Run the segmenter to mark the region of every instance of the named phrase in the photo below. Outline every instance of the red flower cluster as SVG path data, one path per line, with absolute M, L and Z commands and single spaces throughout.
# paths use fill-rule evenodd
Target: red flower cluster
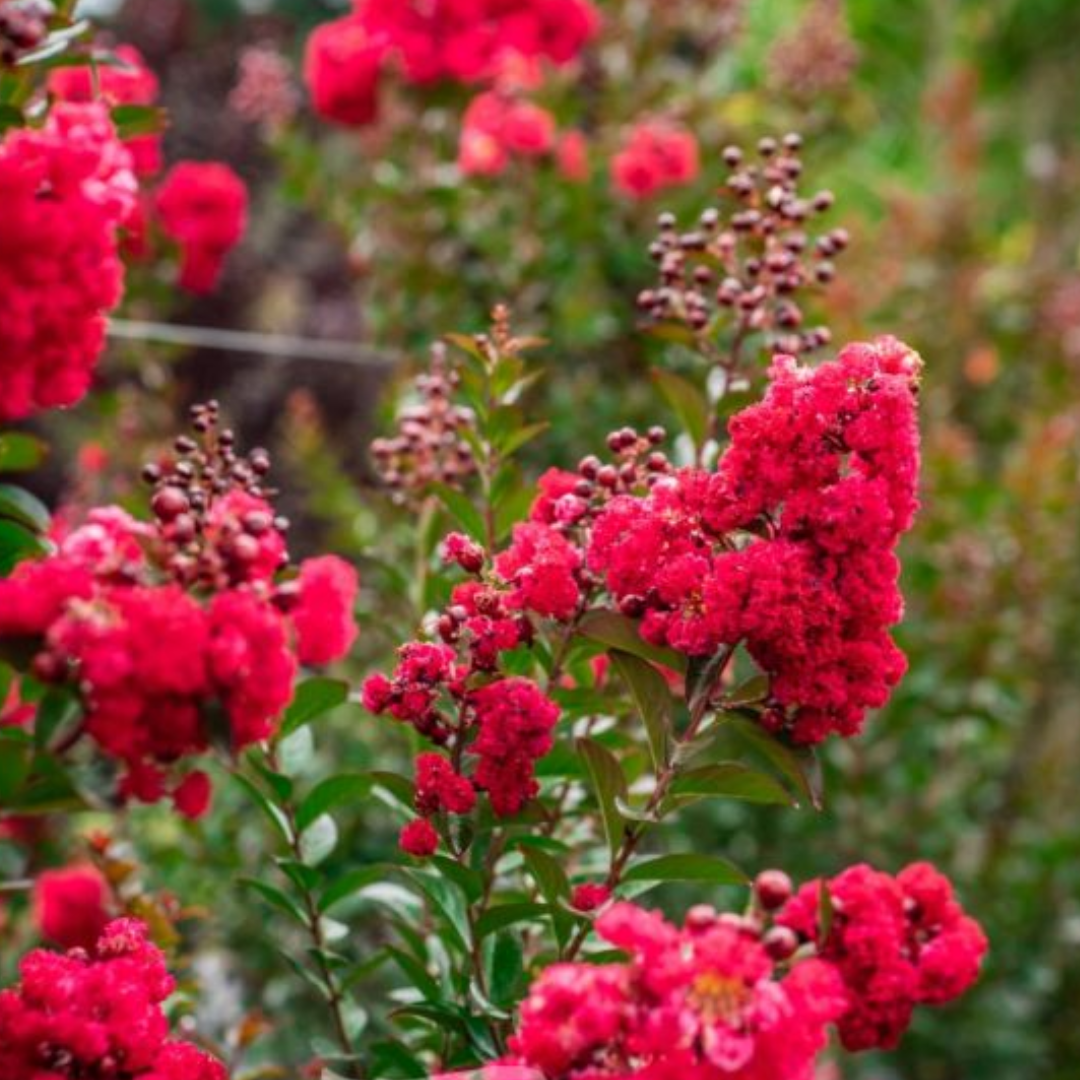
M 634 199 L 644 199 L 668 188 L 686 185 L 694 181 L 700 171 L 699 148 L 694 135 L 677 124 L 666 121 L 647 121 L 637 125 L 631 130 L 622 147 L 611 161 L 611 175 L 614 185 L 622 193 Z
M 86 392 L 104 342 L 104 315 L 120 302 L 124 272 L 118 253 L 118 231 L 134 211 L 136 187 L 130 155 L 119 140 L 104 105 L 61 104 L 53 109 L 42 128 L 11 130 L 0 142 L 0 204 L 4 207 L 0 241 L 0 341 L 0 420 L 19 419 L 39 409 L 75 404 Z
M 53 68 L 46 83 L 48 90 L 57 100 L 82 103 L 98 101 L 110 107 L 125 106 L 148 106 L 157 103 L 160 90 L 159 81 L 137 48 L 130 45 L 121 45 L 111 51 L 115 62 L 98 63 L 93 66 L 83 65 Z M 131 153 L 136 173 L 143 177 L 156 175 L 162 168 L 161 135 L 151 133 L 125 139 L 124 144 Z
M 353 127 L 371 123 L 378 116 L 378 83 L 383 69 L 395 65 L 411 83 L 425 84 L 444 79 L 472 83 L 498 76 L 505 67 L 523 59 L 565 64 L 575 58 L 594 35 L 600 20 L 591 0 L 521 0 L 512 4 L 496 0 L 356 0 L 353 13 L 317 28 L 308 41 L 303 73 L 316 109 L 327 119 Z
M 474 775 L 476 785 L 487 792 L 493 809 L 498 816 L 518 813 L 526 802 L 537 794 L 538 786 L 534 776 L 535 762 L 546 755 L 553 746 L 552 734 L 559 717 L 559 708 L 529 679 L 513 677 L 489 684 L 471 693 L 467 701 L 477 728 L 477 736 L 468 751 L 478 759 Z
M 40 561 L 23 562 L 0 586 L 0 639 L 21 639 L 36 653 L 32 669 L 41 680 L 77 686 L 85 713 L 86 730 L 107 754 L 126 765 L 121 793 L 151 803 L 170 793 L 178 810 L 196 818 L 209 806 L 210 784 L 202 772 L 168 778 L 183 760 L 208 749 L 210 723 L 216 717 L 225 720 L 235 749 L 269 737 L 292 694 L 298 663 L 328 663 L 343 655 L 357 636 L 352 611 L 357 589 L 356 571 L 332 556 L 303 562 L 297 579 L 275 584 L 275 575 L 288 559 L 284 541 L 269 502 L 241 486 L 230 490 L 222 472 L 251 479 L 250 468 L 269 466 L 256 454 L 248 465 L 228 449 L 206 477 L 196 477 L 189 461 L 171 478 L 162 477 L 151 503 L 157 519 L 153 525 L 140 523 L 118 508 L 92 510 L 85 524 L 62 539 L 55 553 Z M 191 455 L 199 455 L 196 443 L 183 437 L 177 442 Z
M 452 745 L 465 753 L 455 753 L 455 764 L 438 754 L 424 753 L 417 758 L 415 805 L 424 820 L 441 812 L 464 815 L 474 809 L 476 788 L 487 792 L 493 810 L 500 815 L 516 814 L 535 793 L 534 763 L 552 748 L 552 733 L 560 710 L 531 680 L 516 677 L 501 678 L 472 689 L 469 685 L 470 667 L 457 663 L 456 651 L 444 644 L 413 642 L 401 647 L 399 663 L 391 679 L 379 673 L 369 677 L 362 688 L 365 707 L 377 714 L 388 714 L 411 725 L 438 745 Z M 432 854 L 439 840 L 430 821 L 411 822 L 401 837 L 403 849 L 417 855 Z M 470 776 L 465 775 L 466 762 L 476 761 Z
M 20 964 L 21 981 L 16 988 L 0 992 L 0 1074 L 7 1080 L 61 1080 L 83 1078 L 98 1080 L 226 1080 L 226 1071 L 220 1063 L 188 1043 L 169 1040 L 168 1022 L 161 1005 L 175 988 L 161 952 L 148 940 L 145 925 L 132 919 L 111 922 L 92 951 L 75 950 L 65 955 L 40 950 L 29 953 Z
M 580 551 L 553 527 L 537 522 L 529 522 L 514 526 L 512 545 L 496 557 L 494 564 L 496 572 L 510 587 L 509 602 L 512 607 L 562 621 L 569 621 L 576 614 L 581 598 L 579 576 L 583 561 Z
M 941 1005 L 963 994 L 976 980 L 988 943 L 978 923 L 966 915 L 955 898 L 950 882 L 926 862 L 909 865 L 895 878 L 865 865 L 853 866 L 826 883 L 833 908 L 832 925 L 823 942 L 819 915 L 821 882 L 809 882 L 778 912 L 777 921 L 816 945 L 820 956 L 836 966 L 849 992 L 849 1006 L 837 1023 L 844 1045 L 851 1050 L 896 1047 L 907 1028 L 916 1004 Z
M 692 1076 L 699 1080 L 812 1080 L 814 1059 L 826 1043 L 826 1026 L 841 1016 L 847 1002 L 843 984 L 831 965 L 815 959 L 802 960 L 782 976 L 752 927 L 735 917 L 717 915 L 711 908 L 693 909 L 680 930 L 659 916 L 627 903 L 616 903 L 596 919 L 596 930 L 605 941 L 629 954 L 628 963 L 600 965 L 557 963 L 540 974 L 521 1008 L 519 1027 L 510 1044 L 512 1057 L 505 1063 L 536 1068 L 548 1077 L 635 1077 L 645 1080 Z
M 545 108 L 528 101 L 491 90 L 474 98 L 464 113 L 458 160 L 459 169 L 466 175 L 494 176 L 503 173 L 513 157 L 535 158 L 550 153 L 556 145 L 556 120 Z
M 110 921 L 108 911 L 111 900 L 111 891 L 103 875 L 93 865 L 74 865 L 65 868 L 43 872 L 35 879 L 33 897 L 35 922 L 42 937 L 64 949 L 79 948 L 91 951 Z
M 156 208 L 164 233 L 179 244 L 181 255 L 180 285 L 193 293 L 211 292 L 218 282 L 225 257 L 241 238 L 246 228 L 248 201 L 247 189 L 242 179 L 227 165 L 216 162 L 180 162 L 171 169 L 156 197 Z
M 324 556 L 303 561 L 300 568 L 297 601 L 290 614 L 297 635 L 298 657 L 302 664 L 317 666 L 328 664 L 347 654 L 357 638 L 358 630 L 353 611 L 359 589 L 359 578 L 354 568 L 337 557 Z
M 713 475 L 687 469 L 655 482 L 647 496 L 619 495 L 597 518 L 589 549 L 589 567 L 605 573 L 608 586 L 626 614 L 643 615 L 642 636 L 697 657 L 742 641 L 770 678 L 772 703 L 765 722 L 803 743 L 816 743 L 832 732 L 850 736 L 860 729 L 867 708 L 882 706 L 904 671 L 905 661 L 886 631 L 902 614 L 895 545 L 910 524 L 917 504 L 918 444 L 915 397 L 920 362 L 916 354 L 891 338 L 848 347 L 834 361 L 810 370 L 788 357 L 776 358 L 766 399 L 731 419 L 731 444 Z

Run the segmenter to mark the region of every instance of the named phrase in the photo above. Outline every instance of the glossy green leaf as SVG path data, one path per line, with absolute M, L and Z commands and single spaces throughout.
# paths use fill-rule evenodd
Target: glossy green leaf
M 587 612 L 579 622 L 578 631 L 582 636 L 608 647 L 622 651 L 659 664 L 674 671 L 681 672 L 685 670 L 686 664 L 684 657 L 672 650 L 652 645 L 644 641 L 639 634 L 637 622 L 617 613 L 598 609 Z
M 0 519 L 0 577 L 6 576 L 23 560 L 47 554 L 49 549 L 47 544 L 33 532 L 13 521 Z
M 696 386 L 686 379 L 666 369 L 654 369 L 651 373 L 652 379 L 676 415 L 696 447 L 702 446 L 707 438 L 709 422 L 709 406 L 705 394 Z
M 486 543 L 487 532 L 483 516 L 467 495 L 445 484 L 435 484 L 432 489 L 454 522 L 469 536 L 481 543 Z
M 300 837 L 300 854 L 305 864 L 312 867 L 320 865 L 335 849 L 338 839 L 338 829 L 332 817 L 325 813 L 313 820 Z
M 362 867 L 351 871 L 329 884 L 320 896 L 318 904 L 320 912 L 326 912 L 339 903 L 349 898 L 368 886 L 385 880 L 389 872 L 387 866 L 379 865 Z
M 111 116 L 119 135 L 124 139 L 151 134 L 156 134 L 164 131 L 167 125 L 167 114 L 164 109 L 149 105 L 128 104 L 114 107 L 111 111 Z
M 819 766 L 812 750 L 790 747 L 765 730 L 754 720 L 741 716 L 725 717 L 723 727 L 734 732 L 746 743 L 768 760 L 793 786 L 801 798 L 817 809 L 821 809 L 823 802 L 822 783 Z
M 241 774 L 235 772 L 231 774 L 234 781 L 245 790 L 248 795 L 263 812 L 280 836 L 287 842 L 291 841 L 291 828 L 286 816 L 251 779 Z
M 514 1005 L 525 983 L 524 958 L 521 942 L 517 935 L 502 932 L 490 939 L 493 943 L 487 955 L 487 977 L 488 997 L 498 1008 L 509 1009 Z
M 772 776 L 737 762 L 720 762 L 687 771 L 678 776 L 671 786 L 668 799 L 664 805 L 665 812 L 675 806 L 709 797 L 719 797 L 743 800 L 756 803 L 793 805 L 795 801 L 787 789 Z
M 69 689 L 49 687 L 38 704 L 34 724 L 34 738 L 38 748 L 46 748 L 69 732 L 81 721 L 81 709 L 78 699 Z
M 599 743 L 589 738 L 578 739 L 577 746 L 585 761 L 600 809 L 605 834 L 612 857 L 621 844 L 626 825 L 617 807 L 617 799 L 627 800 L 627 785 L 619 762 L 612 753 Z
M 471 947 L 472 935 L 468 920 L 466 898 L 458 886 L 438 874 L 420 870 L 405 870 L 405 876 L 414 883 L 424 892 L 441 918 L 442 925 L 449 931 L 452 942 L 463 951 L 467 953 Z
M 485 911 L 476 924 L 477 937 L 481 939 L 499 930 L 523 923 L 533 923 L 540 922 L 552 912 L 552 907 L 548 904 L 528 902 L 504 904 L 492 907 Z
M 718 884 L 745 884 L 749 878 L 733 864 L 719 856 L 693 853 L 683 853 L 654 857 L 632 864 L 623 875 L 622 880 L 627 883 L 637 882 L 706 881 Z
M 297 828 L 302 832 L 317 820 L 321 815 L 344 804 L 358 802 L 370 795 L 374 782 L 370 775 L 362 774 L 342 774 L 330 777 L 317 785 L 303 800 L 298 808 L 296 818 Z
M 47 533 L 52 516 L 42 502 L 28 491 L 14 485 L 0 484 L 0 518 L 15 522 L 32 531 L 41 534 Z
M 20 729 L 0 729 L 0 807 L 15 807 L 15 798 L 30 774 L 33 757 L 33 743 L 28 734 Z
M 320 676 L 307 679 L 299 684 L 293 701 L 285 713 L 278 738 L 283 739 L 302 727 L 328 713 L 348 700 L 348 686 L 345 682 Z
M 659 771 L 667 764 L 670 734 L 675 703 L 667 682 L 653 666 L 639 657 L 616 649 L 610 653 L 613 664 L 630 689 L 634 702 L 644 722 L 654 768 Z
M 39 466 L 48 454 L 48 445 L 33 435 L 22 433 L 7 433 L 0 436 L 0 473 L 29 471 Z M 0 129 L 2 129 L 2 106 L 0 106 Z
M 244 877 L 239 879 L 239 883 L 244 887 L 260 895 L 268 904 L 289 917 L 302 926 L 307 927 L 308 921 L 304 913 L 296 902 L 281 890 L 265 882 L 251 878 Z

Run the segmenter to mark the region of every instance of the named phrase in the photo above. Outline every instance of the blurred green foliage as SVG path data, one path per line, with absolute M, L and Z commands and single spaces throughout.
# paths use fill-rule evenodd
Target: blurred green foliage
M 815 0 L 749 0 L 741 33 L 705 71 L 677 63 L 604 101 L 616 122 L 675 92 L 691 69 L 700 80 L 683 102 L 707 150 L 701 183 L 663 203 L 689 219 L 710 200 L 720 145 L 794 127 L 807 135 L 807 174 L 838 196 L 831 220 L 849 227 L 856 241 L 825 306 L 838 339 L 888 331 L 909 340 L 928 361 L 924 394 L 925 482 L 923 513 L 903 552 L 909 612 L 899 636 L 911 662 L 907 680 L 862 737 L 825 751 L 828 805 L 823 813 L 709 805 L 683 819 L 696 849 L 724 851 L 749 869 L 778 864 L 804 879 L 862 859 L 892 870 L 915 858 L 930 858 L 955 877 L 966 905 L 986 924 L 993 951 L 981 986 L 958 1006 L 922 1013 L 898 1054 L 840 1062 L 851 1080 L 1073 1080 L 1080 1057 L 1080 824 L 1074 791 L 1080 753 L 1080 203 L 1079 5 L 1073 0 L 850 0 L 845 10 L 860 62 L 844 85 L 806 95 L 777 83 L 776 44 L 798 30 Z M 354 140 L 304 123 L 277 141 L 281 190 L 330 221 L 366 265 L 357 285 L 375 343 L 414 351 L 446 330 L 479 328 L 493 300 L 510 299 L 528 328 L 549 337 L 550 370 L 534 407 L 553 421 L 553 431 L 533 450 L 534 464 L 570 463 L 613 426 L 657 419 L 663 409 L 645 374 L 666 348 L 634 333 L 633 296 L 653 275 L 645 254 L 657 206 L 613 208 L 603 170 L 580 189 L 537 176 L 463 189 L 423 171 L 359 168 Z M 266 940 L 263 916 L 247 896 L 224 892 L 220 880 L 257 872 L 265 840 L 240 792 L 223 790 L 220 811 L 198 828 L 147 810 L 131 828 L 156 884 L 211 912 L 202 942 L 220 945 L 246 1003 L 295 1021 L 278 1025 L 259 1053 L 297 1060 L 313 1010 Z M 344 473 L 315 421 L 293 410 L 284 423 L 294 468 L 320 496 L 311 509 L 338 549 L 358 557 L 365 577 L 364 633 L 353 674 L 372 668 L 412 631 L 418 613 L 410 597 L 411 521 Z M 324 724 L 336 768 L 401 767 L 411 749 L 402 734 L 347 706 Z M 342 818 L 341 866 L 384 859 L 395 845 L 392 813 L 358 807 Z M 447 95 L 424 151 L 452 161 L 462 97 Z M 299 30 L 341 10 L 340 4 L 277 0 L 274 13 Z M 248 16 L 235 0 L 199 0 L 211 27 Z M 355 952 L 377 943 L 380 931 L 362 912 L 349 912 Z M 361 984 L 361 998 L 385 996 L 394 979 L 379 967 Z M 665 895 L 675 908 L 703 895 L 683 888 Z M 408 157 L 413 131 L 383 152 Z M 656 63 L 659 39 L 637 43 Z M 301 949 L 285 930 L 278 946 Z M 18 858 L 0 843 L 5 867 Z

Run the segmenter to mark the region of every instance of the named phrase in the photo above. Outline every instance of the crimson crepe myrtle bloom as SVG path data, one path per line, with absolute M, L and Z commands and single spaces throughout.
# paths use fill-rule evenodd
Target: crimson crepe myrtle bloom
M 988 944 L 980 925 L 958 905 L 951 883 L 930 864 L 916 862 L 894 877 L 861 863 L 824 882 L 814 881 L 803 886 L 778 914 L 777 921 L 816 945 L 821 956 L 836 966 L 848 990 L 849 1006 L 837 1023 L 843 1043 L 849 1050 L 894 1049 L 909 1025 L 917 1004 L 940 1005 L 959 997 L 976 981 Z M 827 938 L 822 932 L 820 920 L 820 888 L 827 887 L 834 913 Z
M 156 207 L 163 231 L 179 245 L 181 254 L 180 285 L 193 293 L 208 293 L 216 287 L 226 255 L 242 238 L 247 222 L 248 194 L 243 180 L 228 166 L 222 163 L 184 161 L 171 169 L 157 194 Z
M 62 954 L 41 950 L 29 953 L 20 964 L 20 983 L 0 993 L 0 1074 L 7 1080 L 55 1080 L 91 1076 L 105 1080 L 228 1080 L 224 1065 L 189 1043 L 169 1038 L 169 1025 L 162 1006 L 176 986 L 165 965 L 164 955 L 149 941 L 146 926 L 137 920 L 123 919 L 109 923 L 94 946 Z
M 641 122 L 631 130 L 619 152 L 611 159 L 611 179 L 619 192 L 633 199 L 647 199 L 665 189 L 687 185 L 696 179 L 700 170 L 699 144 L 693 134 L 674 122 L 663 120 Z
M 115 506 L 92 510 L 83 524 L 57 537 L 55 551 L 43 559 L 23 562 L 0 585 L 0 641 L 16 641 L 33 652 L 32 671 L 41 681 L 73 687 L 85 713 L 85 730 L 104 754 L 123 764 L 118 791 L 124 797 L 152 803 L 170 795 L 181 814 L 196 819 L 208 810 L 211 794 L 207 775 L 190 769 L 192 759 L 209 749 L 211 722 L 225 727 L 235 751 L 271 737 L 293 694 L 299 663 L 322 664 L 341 658 L 357 637 L 353 609 L 358 581 L 355 571 L 334 556 L 306 560 L 293 579 L 280 573 L 289 560 L 283 531 L 287 526 L 259 491 L 270 461 L 263 450 L 242 458 L 234 452 L 232 433 L 216 430 L 216 412 L 200 405 L 193 420 L 197 432 L 215 431 L 202 445 L 185 435 L 176 440 L 178 474 L 151 464 L 143 475 L 156 486 L 151 500 L 154 522 L 140 522 Z
M 559 963 L 540 973 L 520 1009 L 519 1022 L 505 1063 L 536 1068 L 549 1078 L 584 1072 L 593 1077 L 624 1077 L 630 1061 L 637 1076 L 662 1078 L 690 1075 L 710 1080 L 812 1080 L 815 1059 L 827 1042 L 827 1025 L 840 1017 L 847 1002 L 843 984 L 832 966 L 811 958 L 785 971 L 778 969 L 755 934 L 714 913 L 703 919 L 697 911 L 681 929 L 630 903 L 620 901 L 601 914 L 594 925 L 601 938 L 628 955 L 627 962 L 610 964 Z
M 74 405 L 87 391 L 104 344 L 105 315 L 119 303 L 123 289 L 123 268 L 119 255 L 119 234 L 134 210 L 137 187 L 130 153 L 120 142 L 105 105 L 61 103 L 54 107 L 41 128 L 12 129 L 0 139 L 0 203 L 4 208 L 0 242 L 0 341 L 0 421 L 24 418 L 41 409 Z
M 325 119 L 344 126 L 359 127 L 373 123 L 379 115 L 378 83 L 386 51 L 386 45 L 370 32 L 362 18 L 354 13 L 318 26 L 307 40 L 304 57 L 303 76 L 316 112 Z
M 160 91 L 159 81 L 136 46 L 122 44 L 111 51 L 116 62 L 95 64 L 93 69 L 87 64 L 53 68 L 47 81 L 48 92 L 61 101 L 86 103 L 99 101 L 111 107 L 134 105 L 147 106 L 156 104 Z M 161 135 L 152 133 L 126 138 L 124 144 L 131 154 L 136 173 L 141 177 L 155 176 L 162 169 Z
M 40 933 L 47 941 L 64 949 L 80 948 L 91 950 L 110 921 L 109 909 L 112 901 L 111 891 L 105 877 L 93 865 L 74 865 L 69 867 L 42 872 L 35 881 L 33 895 L 34 920 Z
M 624 611 L 641 616 L 642 637 L 694 657 L 742 642 L 770 679 L 771 704 L 763 722 L 802 743 L 817 743 L 831 733 L 850 736 L 861 728 L 867 709 L 882 706 L 905 670 L 905 659 L 886 632 L 902 614 L 896 544 L 914 516 L 919 462 L 916 397 L 921 360 L 894 338 L 845 347 L 835 360 L 811 369 L 786 356 L 775 359 L 765 400 L 735 415 L 729 424 L 731 441 L 713 473 L 689 467 L 664 476 L 645 495 L 623 494 L 611 499 L 594 521 L 587 552 L 588 568 L 603 574 L 608 588 Z

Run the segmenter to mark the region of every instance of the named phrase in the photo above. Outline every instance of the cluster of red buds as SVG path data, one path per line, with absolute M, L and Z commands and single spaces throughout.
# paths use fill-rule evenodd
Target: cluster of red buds
M 701 903 L 687 911 L 686 922 L 687 928 L 705 930 L 718 923 L 729 926 L 741 934 L 753 940 L 759 941 L 774 962 L 783 963 L 791 959 L 803 943 L 795 932 L 786 926 L 772 923 L 773 916 L 793 897 L 794 888 L 791 878 L 782 870 L 771 869 L 760 872 L 753 881 L 750 904 L 745 913 L 719 912 L 711 905 Z
M 272 464 L 265 449 L 255 449 L 245 456 L 237 453 L 235 433 L 220 426 L 220 413 L 217 401 L 192 406 L 191 414 L 192 435 L 181 435 L 174 441 L 174 453 L 161 462 L 145 465 L 142 478 L 154 488 L 150 506 L 157 523 L 157 535 L 162 546 L 161 561 L 171 576 L 184 586 L 204 586 L 217 591 L 252 579 L 252 570 L 268 560 L 279 565 L 285 560 L 283 534 L 290 528 L 287 519 L 274 515 L 269 501 L 278 493 L 264 483 Z M 273 572 L 278 565 L 266 565 L 265 571 Z
M 658 448 L 667 438 L 665 429 L 659 425 L 651 427 L 643 434 L 628 426 L 609 434 L 605 442 L 615 459 L 605 464 L 593 454 L 583 458 L 577 467 L 582 479 L 580 495 L 592 495 L 598 488 L 608 495 L 631 493 L 653 485 L 662 477 L 672 471 L 673 467 L 666 454 Z
M 826 190 L 805 199 L 797 190 L 802 172 L 801 137 L 791 133 L 780 140 L 765 138 L 758 143 L 758 161 L 747 161 L 739 147 L 727 147 L 722 157 L 731 171 L 724 186 L 735 204 L 727 214 L 715 207 L 703 211 L 694 230 L 680 233 L 674 214 L 660 215 L 658 239 L 650 246 L 650 255 L 659 265 L 659 284 L 638 294 L 638 307 L 652 322 L 684 324 L 715 363 L 730 369 L 736 368 L 744 342 L 751 334 L 762 334 L 770 351 L 799 355 L 827 344 L 831 335 L 826 327 L 805 328 L 799 294 L 814 286 L 825 286 L 835 277 L 834 259 L 849 245 L 848 233 L 840 227 L 811 238 L 807 231 L 808 221 L 831 208 L 834 196 Z M 715 338 L 728 324 L 733 326 L 729 341 L 722 346 Z
M 461 377 L 449 363 L 445 346 L 437 344 L 432 350 L 430 370 L 416 379 L 415 388 L 422 401 L 405 409 L 398 417 L 398 431 L 394 437 L 377 439 L 371 444 L 377 472 L 398 502 L 406 502 L 424 495 L 434 483 L 455 485 L 475 471 L 476 465 L 472 450 L 459 432 L 474 421 L 471 411 L 452 402 Z
M 49 33 L 49 20 L 55 13 L 55 6 L 48 0 L 0 0 L 0 64 L 12 65 L 24 55 L 42 45 Z
M 588 526 L 597 513 L 615 496 L 630 494 L 643 494 L 663 478 L 672 474 L 675 467 L 660 447 L 668 436 L 662 426 L 653 426 L 643 433 L 627 426 L 609 434 L 605 442 L 612 457 L 606 462 L 596 455 L 588 455 L 580 460 L 574 473 L 552 469 L 539 480 L 540 496 L 533 508 L 532 517 L 549 525 L 564 535 L 569 535 L 576 529 Z

